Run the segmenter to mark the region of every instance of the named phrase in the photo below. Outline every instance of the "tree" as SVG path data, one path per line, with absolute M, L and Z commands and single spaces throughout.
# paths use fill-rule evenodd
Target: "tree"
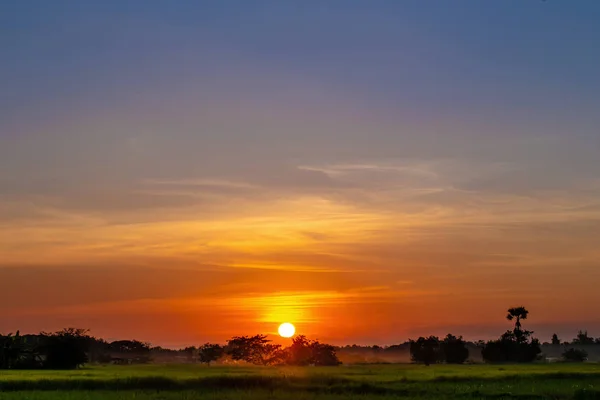
M 523 331 L 523 334 L 519 336 L 515 335 L 513 331 L 508 331 L 503 334 L 499 340 L 489 341 L 482 351 L 482 355 L 485 361 L 490 362 L 531 362 L 535 360 L 541 352 L 541 348 L 539 340 L 531 337 L 532 332 L 527 331 Z
M 183 349 L 178 351 L 186 356 L 187 360 L 191 362 L 195 362 L 198 358 L 199 354 L 199 349 L 194 346 L 189 346 L 191 347 L 186 347 Z
M 341 362 L 337 356 L 334 346 L 327 344 L 323 344 L 317 341 L 313 341 L 311 345 L 312 357 L 312 364 L 316 366 L 337 366 L 341 364 Z
M 207 343 L 198 348 L 198 355 L 200 363 L 206 363 L 209 367 L 211 362 L 217 361 L 224 353 L 224 348 L 218 344 Z
M 145 354 L 149 353 L 151 348 L 150 344 L 146 343 L 136 340 L 120 340 L 111 342 L 109 346 L 111 351 L 116 353 L 139 354 Z
M 453 364 L 462 364 L 468 359 L 469 355 L 469 351 L 462 337 L 462 336 L 457 337 L 451 334 L 448 334 L 441 343 L 441 354 L 443 359 L 446 363 Z
M 506 317 L 509 321 L 515 320 L 515 333 L 521 330 L 521 320 L 523 320 L 527 319 L 529 312 L 525 307 L 522 306 L 518 307 L 509 308 L 508 313 Z
M 561 344 L 561 342 L 556 333 L 555 333 L 552 335 L 551 344 L 556 346 Z
M 91 337 L 90 342 L 88 356 L 90 363 L 108 363 L 111 361 L 110 350 L 110 344 L 103 339 Z
M 227 348 L 227 352 L 233 360 L 241 360 L 258 365 L 273 365 L 282 363 L 285 359 L 285 355 L 281 349 L 280 345 L 270 344 L 271 340 L 266 339 L 266 335 L 259 334 L 254 336 L 237 336 L 232 338 L 228 343 Z
M 118 357 L 113 358 L 113 361 L 120 363 L 125 363 L 129 364 L 131 363 L 144 364 L 148 363 L 152 360 L 151 355 L 151 344 L 135 340 L 120 340 L 118 341 L 114 341 L 110 343 L 109 348 L 113 356 L 116 354 Z
M 594 344 L 595 342 L 594 338 L 589 336 L 587 330 L 585 331 L 579 330 L 576 338 L 572 340 L 572 344 L 589 345 Z
M 87 354 L 89 350 L 92 339 L 88 334 L 89 330 L 83 329 L 71 328 L 67 328 L 50 334 L 48 333 L 41 333 L 42 339 L 41 353 L 45 356 L 44 363 L 44 368 L 55 369 L 74 369 L 79 367 L 88 362 L 88 358 Z
M 585 350 L 579 349 L 571 348 L 567 350 L 562 354 L 564 360 L 570 362 L 583 362 L 587 360 L 588 354 Z
M 335 347 L 327 344 L 323 344 L 316 340 L 310 340 L 302 335 L 294 337 L 292 345 L 285 350 L 287 354 L 287 363 L 292 365 L 307 366 L 305 365 L 326 366 L 336 366 L 341 364 L 336 354 Z
M 292 365 L 305 366 L 311 364 L 313 356 L 311 348 L 311 341 L 307 339 L 305 335 L 298 335 L 292 339 L 292 345 L 286 350 L 288 354 L 287 362 Z
M 20 335 L 18 330 L 16 334 L 0 335 L 0 369 L 14 369 L 37 368 L 41 368 L 41 362 L 35 350 L 36 343 L 28 337 Z
M 438 337 L 434 336 L 430 336 L 426 338 L 420 337 L 415 341 L 410 339 L 410 351 L 411 357 L 413 361 L 419 363 L 423 363 L 427 366 L 433 363 L 436 363 L 440 358 L 440 342 Z
M 508 309 L 508 314 L 506 318 L 511 321 L 516 319 L 514 329 L 507 331 L 497 340 L 487 342 L 485 346 L 482 350 L 483 359 L 489 362 L 530 362 L 535 360 L 541 352 L 541 348 L 539 340 L 532 337 L 533 331 L 524 330 L 520 321 L 527 318 L 529 311 L 523 307 L 517 307 Z

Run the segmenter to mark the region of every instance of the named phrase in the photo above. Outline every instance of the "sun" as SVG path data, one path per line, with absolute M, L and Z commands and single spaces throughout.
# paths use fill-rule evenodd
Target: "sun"
M 288 338 L 294 336 L 295 332 L 295 328 L 293 324 L 289 323 L 286 322 L 281 324 L 278 329 L 279 334 L 281 337 Z

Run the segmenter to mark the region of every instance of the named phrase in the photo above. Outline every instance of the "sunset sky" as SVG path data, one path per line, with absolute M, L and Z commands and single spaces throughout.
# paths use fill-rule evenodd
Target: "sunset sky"
M 110 339 L 135 338 L 170 347 L 224 340 L 236 334 L 275 333 L 280 322 L 295 322 L 298 333 L 334 343 L 393 344 L 418 335 L 456 333 L 475 340 L 497 336 L 511 325 L 504 318 L 507 307 L 524 304 L 531 312 L 526 325 L 546 341 L 554 331 L 570 340 L 580 328 L 600 337 L 600 1 L 594 0 L 270 0 L 177 0 L 8 0 L 0 5 L 0 332 L 54 330 L 69 326 L 90 328 L 95 335 Z

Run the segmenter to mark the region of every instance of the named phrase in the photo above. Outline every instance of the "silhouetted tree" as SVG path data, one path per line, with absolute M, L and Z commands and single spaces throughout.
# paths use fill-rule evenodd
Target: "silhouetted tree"
M 518 307 L 509 308 L 508 313 L 506 318 L 510 321 L 515 320 L 515 333 L 521 330 L 521 320 L 523 320 L 527 319 L 529 312 L 525 307 L 522 306 Z
M 541 348 L 539 340 L 532 337 L 533 331 L 528 331 L 523 329 L 520 321 L 527 318 L 529 312 L 523 307 L 517 307 L 508 309 L 507 319 L 510 320 L 516 319 L 515 327 L 512 331 L 508 330 L 497 340 L 487 342 L 485 346 L 482 350 L 482 355 L 485 361 L 492 362 L 530 362 L 535 360 L 541 352 Z
M 441 354 L 443 359 L 446 363 L 453 364 L 462 364 L 468 359 L 469 355 L 469 351 L 462 337 L 463 336 L 457 337 L 451 334 L 448 334 L 441 343 Z
M 179 351 L 185 355 L 188 361 L 193 362 L 197 360 L 199 355 L 199 349 L 194 346 L 190 346 L 192 347 L 186 347 Z
M 206 364 L 210 367 L 210 363 L 216 361 L 223 356 L 225 349 L 218 344 L 207 343 L 200 347 L 199 347 L 198 351 L 199 361 Z
M 341 363 L 336 354 L 335 347 L 331 345 L 321 343 L 317 341 L 313 341 L 311 344 L 312 360 L 312 364 L 316 366 L 337 366 L 341 364 Z
M 541 352 L 540 343 L 538 339 L 530 338 L 531 332 L 526 331 L 517 338 L 512 331 L 507 331 L 499 340 L 489 341 L 482 351 L 482 355 L 485 361 L 492 362 L 531 362 L 535 360 Z
M 301 366 L 310 365 L 312 361 L 311 341 L 307 339 L 305 335 L 298 335 L 292 339 L 292 345 L 286 350 L 288 353 L 288 363 L 292 365 L 296 365 Z
M 36 352 L 37 342 L 34 338 L 20 335 L 18 330 L 16 334 L 0 335 L 0 369 L 22 369 L 41 368 L 41 360 Z
M 595 342 L 594 338 L 589 336 L 587 330 L 585 331 L 579 330 L 576 338 L 572 340 L 572 344 L 589 345 L 594 344 Z
M 90 336 L 89 339 L 88 353 L 89 363 L 108 363 L 111 361 L 110 350 L 110 344 L 103 339 L 96 338 Z
M 571 348 L 567 350 L 562 354 L 564 360 L 570 362 L 582 362 L 587 360 L 588 354 L 585 350 L 579 349 Z
M 423 363 L 427 366 L 433 363 L 436 363 L 440 358 L 440 342 L 438 337 L 434 336 L 430 336 L 426 338 L 420 336 L 416 341 L 412 340 L 410 342 L 410 351 L 411 357 L 414 362 Z
M 113 356 L 113 362 L 121 364 L 124 363 L 128 364 L 132 363 L 141 364 L 145 364 L 151 362 L 151 344 L 135 340 L 118 340 L 110 343 L 109 347 L 110 351 Z
M 551 344 L 556 346 L 561 344 L 561 342 L 556 333 L 555 333 L 552 335 Z
M 336 366 L 341 364 L 336 354 L 335 346 L 321 343 L 316 340 L 308 340 L 304 335 L 299 335 L 294 338 L 291 346 L 286 349 L 287 355 L 287 364 L 296 365 Z
M 89 331 L 85 329 L 68 328 L 52 333 L 41 333 L 42 339 L 41 352 L 44 356 L 44 367 L 51 369 L 74 369 L 79 367 L 88 362 L 88 358 L 87 354 L 91 343 L 91 338 L 88 334 Z
M 111 342 L 109 346 L 111 351 L 119 353 L 140 354 L 144 354 L 149 353 L 151 348 L 150 344 L 146 343 L 136 340 L 120 340 Z
M 241 360 L 258 365 L 274 365 L 283 363 L 285 356 L 280 345 L 271 344 L 265 335 L 260 335 L 252 336 L 233 337 L 228 343 L 227 348 L 227 352 L 233 360 Z

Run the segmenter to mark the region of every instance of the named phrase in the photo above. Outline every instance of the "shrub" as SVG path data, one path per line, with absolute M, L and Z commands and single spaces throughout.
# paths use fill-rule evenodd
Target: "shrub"
M 587 360 L 588 354 L 585 350 L 579 349 L 571 348 L 567 350 L 562 354 L 564 360 L 566 361 L 573 362 L 583 362 Z

